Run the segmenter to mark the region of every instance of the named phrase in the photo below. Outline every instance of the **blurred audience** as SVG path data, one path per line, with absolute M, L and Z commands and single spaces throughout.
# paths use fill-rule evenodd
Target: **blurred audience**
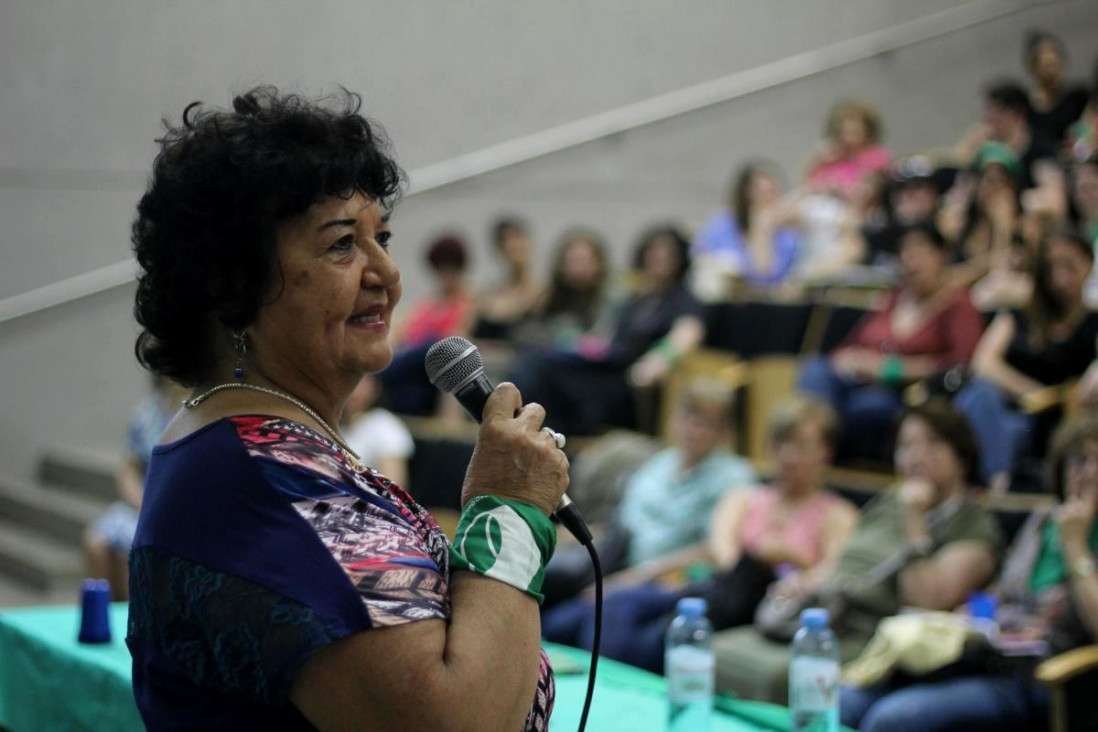
M 805 245 L 797 270 L 798 277 L 807 282 L 828 281 L 865 257 L 864 243 L 859 233 L 860 224 L 870 218 L 873 210 L 883 207 L 887 180 L 892 166 L 892 155 L 880 142 L 882 131 L 880 117 L 874 108 L 861 102 L 846 100 L 837 103 L 829 113 L 826 126 L 826 138 L 820 150 L 811 157 L 805 169 L 805 193 L 797 202 L 805 233 Z
M 886 184 L 886 203 L 881 208 L 881 217 L 862 215 L 862 236 L 864 240 L 865 263 L 894 269 L 900 235 L 908 226 L 927 221 L 934 222 L 938 219 L 942 190 L 942 175 L 936 172 L 928 158 L 918 155 L 898 160 Z
M 623 302 L 618 311 L 611 339 L 600 345 L 592 341 L 582 352 L 552 350 L 519 354 L 513 379 L 527 400 L 545 405 L 551 426 L 567 434 L 592 435 L 606 425 L 635 427 L 637 410 L 634 389 L 656 387 L 673 365 L 703 343 L 706 332 L 703 309 L 684 285 L 690 267 L 689 242 L 676 227 L 662 226 L 645 231 L 636 249 L 633 263 L 637 292 Z
M 366 374 L 343 406 L 342 425 L 345 441 L 366 465 L 414 495 L 409 484 L 408 463 L 414 452 L 414 442 L 409 430 L 399 418 L 378 405 L 382 392 L 382 385 L 374 374 Z
M 1032 126 L 1035 132 L 1059 145 L 1063 142 L 1070 127 L 1082 114 L 1088 102 L 1088 91 L 1084 85 L 1068 83 L 1066 76 L 1067 61 L 1065 48 L 1058 37 L 1041 31 L 1033 31 L 1026 41 L 1025 65 L 1033 83 L 1029 93 L 1032 110 Z
M 963 159 L 977 163 L 985 142 L 996 142 L 1006 146 L 1018 158 L 1021 167 L 1018 176 L 1022 207 L 1027 211 L 1044 213 L 1058 220 L 1065 215 L 1065 185 L 1063 173 L 1057 162 L 1058 151 L 1055 143 L 1031 125 L 1032 109 L 1028 95 L 1024 88 L 1012 81 L 999 81 L 988 86 L 984 91 L 983 104 L 983 122 L 972 129 L 962 144 Z
M 1092 247 L 1098 247 L 1098 154 L 1076 165 L 1074 169 L 1072 192 L 1073 213 L 1077 227 Z
M 805 170 L 805 183 L 812 192 L 830 194 L 846 200 L 851 200 L 866 177 L 876 172 L 889 173 L 892 163 L 892 154 L 880 141 L 882 134 L 881 120 L 876 110 L 868 104 L 851 100 L 842 100 L 829 111 L 825 128 L 825 140 L 820 148 L 810 159 Z
M 709 523 L 708 541 L 643 563 L 612 576 L 604 609 L 602 655 L 660 673 L 663 669 L 664 634 L 671 621 L 676 601 L 683 596 L 704 596 L 708 602 L 708 615 L 716 631 L 749 623 L 771 583 L 782 576 L 788 582 L 801 581 L 812 584 L 830 574 L 859 517 L 854 506 L 823 488 L 823 473 L 828 464 L 838 427 L 833 411 L 822 403 L 799 399 L 780 406 L 771 417 L 769 428 L 771 453 L 775 461 L 776 479 L 772 484 L 725 491 Z M 589 600 L 579 599 L 555 609 L 546 615 L 547 637 L 590 649 L 594 628 L 594 612 Z M 684 570 L 701 560 L 710 563 L 716 571 L 712 578 L 678 589 L 650 583 L 671 572 Z
M 934 610 L 951 610 L 992 579 L 1003 544 L 995 518 L 972 499 L 971 487 L 978 471 L 979 455 L 975 439 L 965 420 L 944 403 L 936 401 L 909 411 L 900 424 L 894 459 L 900 481 L 897 487 L 872 499 L 862 510 L 861 520 L 842 552 L 834 571 L 810 584 L 800 577 L 775 584 L 768 594 L 795 619 L 797 607 L 819 604 L 821 595 L 840 593 L 842 604 L 830 621 L 837 632 L 843 661 L 856 657 L 871 637 L 880 619 L 898 613 L 903 606 Z M 718 689 L 749 698 L 785 703 L 790 652 L 787 641 L 770 640 L 755 626 L 719 632 L 715 637 Z
M 757 480 L 749 461 L 732 453 L 735 431 L 735 392 L 730 386 L 712 381 L 699 381 L 688 386 L 676 402 L 670 425 L 670 446 L 641 463 L 628 478 L 616 518 L 596 531 L 600 560 L 610 583 L 619 570 L 649 563 L 696 544 L 704 538 L 710 515 L 721 496 L 727 490 L 745 488 Z M 586 550 L 575 545 L 573 555 L 559 549 L 547 566 L 544 590 L 547 606 L 571 596 L 593 581 Z M 553 628 L 557 627 L 547 614 L 543 631 L 549 639 L 561 637 Z M 571 617 L 575 610 L 565 610 L 563 617 Z
M 502 281 L 478 295 L 474 333 L 477 338 L 500 340 L 508 340 L 514 327 L 530 316 L 544 296 L 544 285 L 536 275 L 534 265 L 534 244 L 526 224 L 519 219 L 510 217 L 498 220 L 492 227 L 492 238 L 493 250 L 502 269 Z
M 1098 548 L 1098 526 L 1094 523 L 1098 504 L 1098 417 L 1065 424 L 1054 437 L 1049 458 L 1051 486 L 1061 500 L 1056 511 L 1033 513 L 1011 547 L 995 589 L 1002 647 L 1013 641 L 1045 640 L 1045 657 L 1098 641 L 1098 575 L 1095 571 L 1095 552 Z M 927 682 L 902 674 L 874 687 L 842 689 L 840 707 L 843 725 L 867 732 L 944 732 L 960 729 L 1032 730 L 1047 729 L 1050 709 L 1049 691 L 1033 679 L 1030 659 L 1021 658 L 998 673 L 966 674 L 963 669 L 954 675 Z
M 693 291 L 705 300 L 716 300 L 727 297 L 731 280 L 736 279 L 754 287 L 763 287 L 783 282 L 792 275 L 803 248 L 803 238 L 796 209 L 791 202 L 783 199 L 782 177 L 776 165 L 768 161 L 759 160 L 746 163 L 739 169 L 730 188 L 727 208 L 709 218 L 694 239 L 692 249 L 695 265 L 693 269 Z
M 979 313 L 973 308 L 966 290 L 953 287 L 947 275 L 947 253 L 944 239 L 932 224 L 916 224 L 905 229 L 899 240 L 899 284 L 880 311 L 866 315 L 832 355 L 811 357 L 802 367 L 798 381 L 799 391 L 825 400 L 839 413 L 842 426 L 839 454 L 845 459 L 860 458 L 884 459 L 878 435 L 885 434 L 903 405 L 901 390 L 908 384 L 942 373 L 955 366 L 969 363 L 984 324 Z
M 425 353 L 435 342 L 448 336 L 467 336 L 474 309 L 474 300 L 467 281 L 468 252 L 465 243 L 458 236 L 446 235 L 433 241 L 426 251 L 426 261 L 434 281 L 432 292 L 410 306 L 410 312 L 403 324 L 397 327 L 393 340 L 395 351 L 392 363 L 377 375 L 383 385 L 388 406 L 396 412 L 409 415 L 430 415 L 435 413 L 439 400 L 439 392 L 428 380 L 423 366 Z
M 611 274 L 605 242 L 599 234 L 591 230 L 573 229 L 563 236 L 556 252 L 548 288 L 532 316 L 514 330 L 513 341 L 521 348 L 552 348 L 581 354 L 589 350 L 600 353 L 612 333 L 614 310 L 614 300 L 611 290 Z
M 1040 421 L 1025 411 L 1026 402 L 1047 387 L 1081 376 L 1096 356 L 1098 333 L 1098 315 L 1090 311 L 1084 303 L 1084 286 L 1091 273 L 1095 256 L 1090 245 L 1071 229 L 1062 229 L 1050 236 L 1040 248 L 1033 277 L 1033 293 L 1025 310 L 998 313 L 982 336 L 972 360 L 972 372 L 977 378 L 962 388 L 955 398 L 955 407 L 968 418 L 980 442 L 983 456 L 983 478 L 993 490 L 1004 491 L 1008 488 L 1015 463 L 1020 456 L 1043 452 L 1043 442 L 1059 415 L 1058 409 Z
M 953 268 L 954 281 L 963 286 L 970 286 L 993 271 L 1001 269 L 1009 259 L 1013 238 L 1021 217 L 1018 182 L 1022 171 L 1020 159 L 1005 144 L 993 142 L 982 144 L 975 161 L 976 176 L 964 176 L 950 193 L 949 201 L 942 215 L 943 235 L 954 244 L 957 261 Z
M 107 579 L 111 586 L 113 600 L 128 601 L 128 557 L 133 541 L 144 490 L 144 483 L 150 457 L 164 430 L 178 409 L 186 393 L 185 389 L 161 377 L 153 377 L 153 391 L 134 408 L 129 419 L 126 443 L 126 455 L 116 477 L 116 481 L 120 500 L 115 501 L 86 530 L 84 538 L 87 577 Z

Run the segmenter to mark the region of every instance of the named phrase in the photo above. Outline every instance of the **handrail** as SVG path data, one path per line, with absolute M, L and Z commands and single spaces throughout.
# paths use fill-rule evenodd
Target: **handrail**
M 977 0 L 966 4 L 738 72 L 567 123 L 410 171 L 411 186 L 407 196 L 425 192 L 636 128 L 678 116 L 933 39 L 1024 10 L 1036 4 L 1047 4 L 1061 0 Z M 136 267 L 133 258 L 0 300 L 0 323 L 131 283 Z

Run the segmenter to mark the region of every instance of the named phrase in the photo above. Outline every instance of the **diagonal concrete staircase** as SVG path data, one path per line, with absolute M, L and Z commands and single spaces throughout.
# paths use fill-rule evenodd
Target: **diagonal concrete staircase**
M 37 480 L 32 483 L 0 478 L 0 590 L 0 605 L 32 602 L 70 602 L 76 600 L 80 580 L 84 577 L 83 535 L 86 528 L 117 496 L 115 477 L 122 458 L 117 454 L 85 448 L 59 447 L 50 450 L 40 461 Z

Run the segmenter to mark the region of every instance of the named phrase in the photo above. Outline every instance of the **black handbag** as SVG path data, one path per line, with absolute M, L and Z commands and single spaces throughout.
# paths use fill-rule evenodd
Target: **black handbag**
M 704 597 L 707 604 L 707 615 L 715 632 L 752 623 L 758 605 L 766 597 L 767 589 L 777 577 L 770 565 L 746 553 L 730 568 L 716 573 L 708 579 L 688 586 L 684 591 L 684 596 Z

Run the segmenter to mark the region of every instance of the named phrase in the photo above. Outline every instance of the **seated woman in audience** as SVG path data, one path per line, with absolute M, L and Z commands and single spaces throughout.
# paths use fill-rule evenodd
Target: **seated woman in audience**
M 642 462 L 628 478 L 615 518 L 605 525 L 595 528 L 596 542 L 604 572 L 612 576 L 615 572 L 662 558 L 695 544 L 704 538 L 710 515 L 722 494 L 731 488 L 746 487 L 757 480 L 749 461 L 732 453 L 735 431 L 735 392 L 729 385 L 700 379 L 687 387 L 677 401 L 670 426 L 671 445 Z M 594 581 L 587 552 L 578 546 L 562 548 L 547 566 L 544 586 L 545 606 L 567 599 Z
M 953 276 L 958 285 L 969 286 L 986 276 L 993 268 L 1005 265 L 1010 253 L 1012 242 L 1023 213 L 1019 201 L 1018 177 L 1021 172 L 1021 162 L 1006 145 L 990 142 L 983 145 L 977 159 L 977 174 L 958 183 L 950 193 L 942 218 L 942 232 L 953 244 L 959 262 L 953 266 Z
M 144 491 L 145 478 L 152 449 L 158 442 L 165 427 L 179 408 L 187 390 L 162 377 L 156 376 L 153 380 L 153 391 L 134 408 L 129 419 L 126 444 L 126 456 L 116 477 L 116 481 L 120 500 L 115 501 L 87 529 L 84 538 L 87 577 L 107 579 L 110 584 L 113 598 L 120 601 L 128 600 L 128 556 L 133 542 Z
M 880 143 L 882 128 L 879 115 L 871 105 L 846 99 L 835 104 L 828 114 L 826 125 L 826 139 L 822 147 L 810 160 L 805 169 L 805 183 L 812 192 L 830 194 L 846 200 L 851 200 L 866 177 L 874 173 L 888 173 L 892 165 L 892 153 Z
M 634 268 L 638 281 L 638 291 L 618 308 L 612 338 L 607 342 L 589 344 L 582 353 L 558 351 L 521 355 L 517 362 L 513 379 L 527 398 L 547 407 L 551 427 L 567 434 L 593 434 L 606 424 L 632 428 L 636 423 L 635 388 L 655 387 L 677 361 L 704 343 L 705 329 L 703 309 L 686 288 L 685 282 L 690 266 L 689 243 L 676 227 L 666 226 L 651 229 L 643 234 L 634 256 Z
M 799 377 L 799 391 L 824 399 L 836 409 L 842 426 L 839 453 L 842 458 L 861 457 L 888 458 L 879 452 L 879 435 L 886 433 L 902 406 L 901 389 L 909 383 L 969 362 L 984 326 L 980 315 L 973 307 L 965 290 L 952 287 L 947 276 L 947 251 L 941 234 L 930 223 L 908 226 L 899 241 L 900 284 L 881 311 L 866 315 L 842 345 L 830 356 L 813 358 L 804 365 Z
M 1062 504 L 1053 512 L 1034 513 L 1009 551 L 995 591 L 999 601 L 997 617 L 1004 634 L 1045 640 L 1050 656 L 1098 641 L 1098 574 L 1094 571 L 1098 539 L 1098 418 L 1092 416 L 1063 425 L 1054 436 L 1049 456 L 1049 476 Z M 867 732 L 943 732 L 960 729 L 1047 730 L 1050 702 L 1047 690 L 1034 680 L 1031 673 L 1020 666 L 1016 672 L 991 675 L 962 675 L 936 682 L 918 683 L 907 677 L 864 689 L 843 688 L 840 706 L 843 724 Z
M 429 415 L 434 413 L 440 395 L 427 378 L 423 366 L 425 353 L 435 342 L 448 336 L 467 336 L 474 311 L 474 299 L 466 278 L 468 257 L 466 244 L 457 236 L 447 235 L 432 241 L 426 253 L 426 260 L 434 281 L 434 292 L 411 305 L 411 311 L 404 323 L 396 328 L 394 338 L 396 353 L 391 363 L 378 377 L 384 385 L 388 405 L 397 413 L 413 415 Z
M 548 290 L 532 316 L 514 331 L 514 340 L 520 348 L 550 348 L 581 353 L 593 346 L 597 349 L 609 337 L 613 324 L 613 306 L 608 284 L 610 277 L 606 248 L 603 238 L 594 231 L 574 229 L 564 235 L 556 253 Z
M 384 475 L 410 493 L 408 462 L 414 451 L 414 441 L 408 429 L 400 418 L 378 405 L 382 392 L 381 382 L 372 374 L 367 374 L 361 380 L 344 405 L 341 421 L 347 443 L 363 462 Z
M 722 299 L 727 295 L 730 278 L 735 277 L 752 286 L 769 286 L 785 281 L 793 272 L 804 243 L 795 207 L 783 198 L 782 176 L 774 163 L 760 160 L 747 163 L 739 169 L 729 192 L 727 208 L 709 218 L 695 237 L 691 248 L 695 263 L 692 287 L 699 297 L 708 300 Z
M 898 486 L 873 498 L 862 511 L 862 519 L 840 555 L 834 571 L 824 578 L 795 575 L 772 586 L 769 595 L 788 607 L 809 606 L 817 602 L 820 590 L 841 591 L 847 606 L 831 623 L 838 635 L 842 660 L 855 658 L 871 637 L 880 619 L 897 614 L 904 605 L 931 610 L 952 610 L 992 578 L 1003 543 L 995 518 L 973 500 L 970 488 L 978 470 L 979 456 L 975 438 L 963 417 L 939 400 L 909 411 L 900 424 L 894 459 L 900 479 Z M 785 703 L 790 652 L 788 643 L 769 639 L 755 626 L 719 632 L 714 636 L 718 690 L 734 692 L 741 697 Z
M 1042 431 L 1035 419 L 1016 408 L 1044 388 L 1081 376 L 1095 358 L 1098 335 L 1098 315 L 1090 311 L 1084 303 L 1084 288 L 1093 268 L 1094 254 L 1089 244 L 1073 230 L 1061 229 L 1049 237 L 1040 247 L 1034 272 L 1034 291 L 1025 310 L 999 313 L 982 336 L 972 361 L 972 372 L 977 378 L 959 391 L 954 400 L 956 408 L 968 418 L 980 442 L 984 460 L 982 477 L 993 490 L 1006 491 L 1016 459 L 1023 454 L 1041 454 L 1043 447 L 1040 432 L 1049 433 L 1047 426 Z M 1056 409 L 1052 419 L 1060 415 Z
M 830 574 L 858 519 L 857 509 L 822 486 L 837 430 L 836 416 L 828 406 L 811 400 L 796 400 L 782 405 L 772 416 L 769 427 L 771 452 L 776 464 L 776 479 L 772 484 L 725 492 L 709 524 L 708 541 L 638 565 L 607 578 L 611 589 L 605 601 L 601 654 L 656 672 L 663 671 L 664 636 L 679 597 L 701 594 L 709 601 L 708 615 L 716 631 L 749 623 L 770 584 L 780 576 L 800 578 L 809 585 Z M 549 639 L 590 648 L 594 627 L 594 608 L 587 599 L 578 599 L 547 612 L 542 629 Z M 701 560 L 710 562 L 717 571 L 713 578 L 680 590 L 649 583 L 665 574 L 684 569 Z
M 537 278 L 534 267 L 534 245 L 525 223 L 513 218 L 504 218 L 496 222 L 492 231 L 493 248 L 504 271 L 503 281 L 477 296 L 477 309 L 473 331 L 476 338 L 506 341 L 510 339 L 512 329 L 530 316 L 544 295 L 544 284 Z
M 1063 142 L 1070 127 L 1081 115 L 1088 102 L 1088 92 L 1082 84 L 1070 84 L 1065 77 L 1066 63 L 1066 53 L 1062 41 L 1056 36 L 1040 31 L 1033 31 L 1027 39 L 1025 56 L 1026 66 L 1034 85 L 1030 90 L 1030 100 L 1032 108 L 1031 124 L 1035 132 L 1058 144 Z

